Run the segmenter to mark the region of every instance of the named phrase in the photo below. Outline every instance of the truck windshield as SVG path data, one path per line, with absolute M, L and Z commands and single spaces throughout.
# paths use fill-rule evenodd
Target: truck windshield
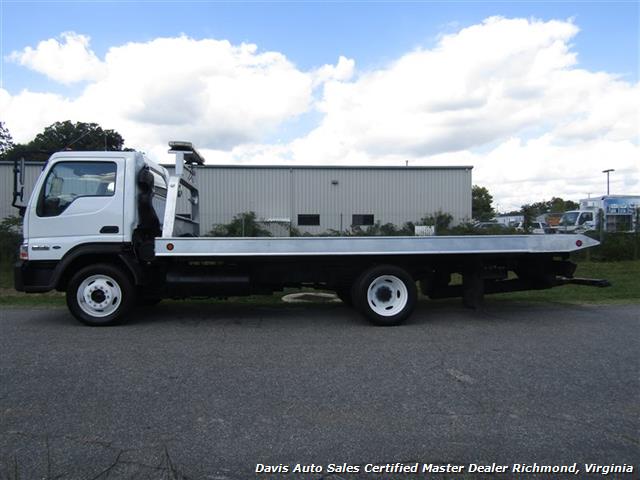
M 39 197 L 37 208 L 37 215 L 42 217 L 55 216 L 60 214 L 78 197 L 112 196 L 115 192 L 116 164 L 112 162 L 73 162 L 60 162 L 55 165 L 48 174 Z
M 560 225 L 567 226 L 571 225 L 575 225 L 577 219 L 579 214 L 579 212 L 566 212 L 562 217 L 560 223 Z

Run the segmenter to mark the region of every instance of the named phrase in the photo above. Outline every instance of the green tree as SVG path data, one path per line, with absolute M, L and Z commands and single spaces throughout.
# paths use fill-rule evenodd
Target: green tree
M 565 200 L 559 197 L 552 197 L 551 200 L 544 200 L 540 202 L 536 202 L 529 205 L 537 214 L 537 215 L 549 213 L 559 213 L 567 211 L 576 209 L 579 207 L 578 203 L 574 202 L 570 200 Z
M 57 122 L 47 127 L 30 142 L 26 144 L 16 144 L 1 154 L 1 159 L 11 161 L 23 157 L 28 160 L 46 161 L 52 153 L 64 150 L 87 151 L 117 151 L 122 150 L 124 142 L 123 138 L 118 132 L 108 129 L 104 129 L 96 123 L 72 122 L 67 120 L 63 122 Z
M 12 137 L 4 122 L 0 122 L 0 156 L 3 155 L 7 151 L 11 149 L 14 145 Z
M 531 229 L 532 223 L 540 213 L 537 208 L 533 205 L 529 204 L 524 204 L 521 209 L 523 217 L 523 226 L 524 230 L 528 232 Z
M 478 221 L 487 221 L 495 216 L 495 212 L 493 208 L 493 198 L 490 194 L 487 188 L 474 185 L 472 188 L 472 218 Z

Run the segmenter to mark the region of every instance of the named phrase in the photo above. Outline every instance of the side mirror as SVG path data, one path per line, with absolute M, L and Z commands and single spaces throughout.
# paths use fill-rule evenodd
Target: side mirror
M 26 209 L 26 205 L 24 201 L 24 178 L 25 162 L 24 158 L 14 160 L 13 175 L 14 175 L 13 182 L 13 193 L 12 206 L 17 208 L 20 216 L 24 217 Z

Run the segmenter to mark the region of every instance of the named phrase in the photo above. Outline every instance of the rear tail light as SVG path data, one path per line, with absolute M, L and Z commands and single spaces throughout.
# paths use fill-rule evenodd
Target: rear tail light
M 25 243 L 20 245 L 19 254 L 20 259 L 23 260 L 28 260 L 28 244 Z
M 577 247 L 581 247 L 583 244 L 582 240 L 576 240 L 575 244 L 576 244 Z

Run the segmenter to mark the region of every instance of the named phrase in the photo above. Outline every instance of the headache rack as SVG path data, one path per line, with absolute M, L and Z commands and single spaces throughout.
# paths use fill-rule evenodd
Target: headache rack
M 179 230 L 187 231 L 189 236 L 200 236 L 199 194 L 196 184 L 196 167 L 204 164 L 204 159 L 190 142 L 178 141 L 171 141 L 169 153 L 175 154 L 175 168 L 169 177 L 165 210 L 162 232 L 162 237 L 174 237 L 175 221 L 188 224 L 188 228 Z M 191 215 L 187 217 L 176 213 L 180 191 L 180 187 L 185 187 L 190 193 L 189 203 L 191 204 Z

